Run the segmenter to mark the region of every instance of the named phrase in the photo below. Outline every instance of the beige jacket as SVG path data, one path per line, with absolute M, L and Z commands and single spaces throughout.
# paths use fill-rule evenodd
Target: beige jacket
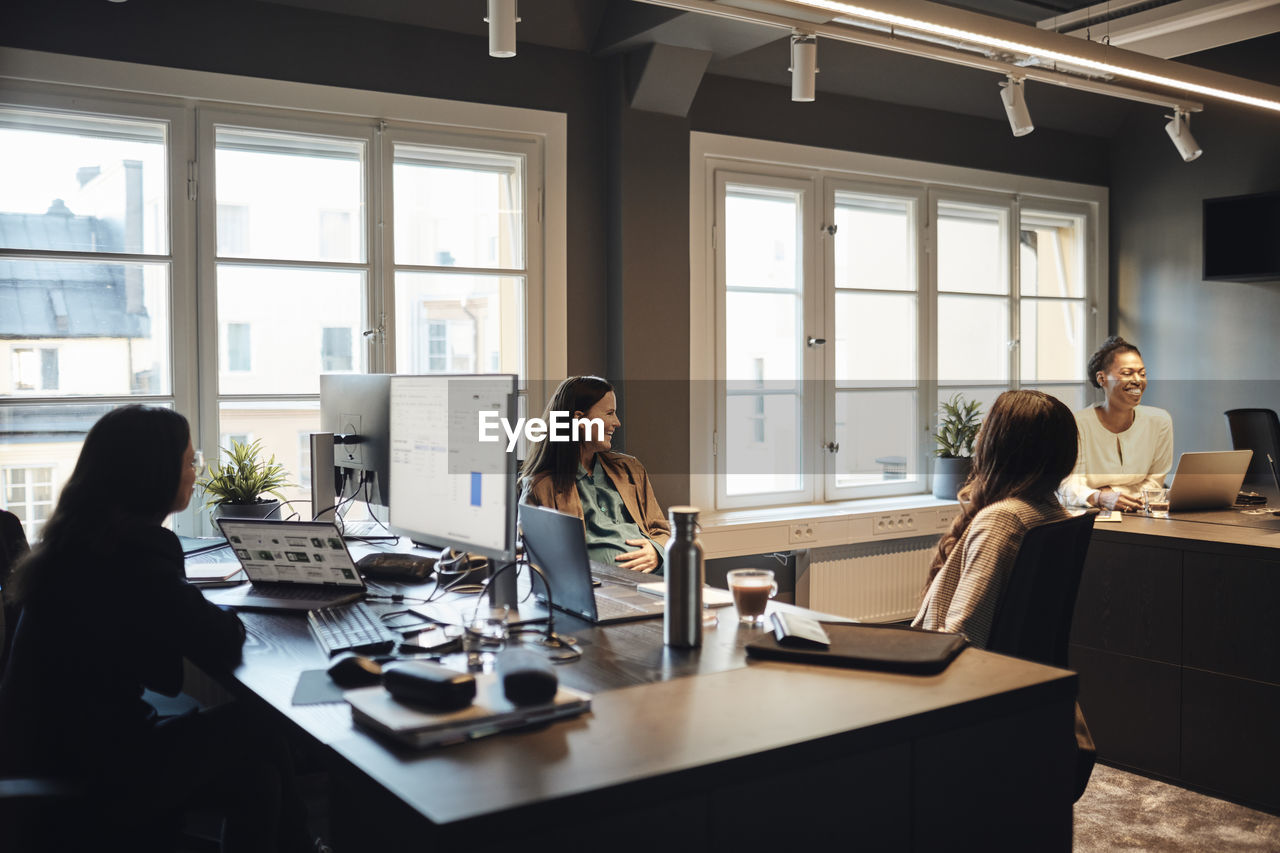
M 654 494 L 653 487 L 643 466 L 635 457 L 612 451 L 597 453 L 597 458 L 610 481 L 618 492 L 632 518 L 641 529 L 660 546 L 665 546 L 670 534 L 669 524 Z M 529 505 L 547 507 L 582 519 L 583 511 L 576 484 L 564 491 L 556 492 L 550 473 L 542 472 L 525 481 L 520 501 Z

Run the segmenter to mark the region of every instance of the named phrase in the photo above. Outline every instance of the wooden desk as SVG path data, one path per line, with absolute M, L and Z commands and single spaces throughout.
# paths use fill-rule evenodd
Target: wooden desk
M 577 636 L 584 648 L 583 661 L 557 668 L 563 683 L 594 692 L 593 713 L 544 728 L 427 752 L 401 750 L 352 727 L 347 705 L 295 706 L 289 704 L 299 671 L 325 665 L 299 616 L 243 613 L 251 638 L 236 681 L 334 752 L 333 826 L 337 849 L 396 851 L 460 842 L 469 851 L 598 840 L 605 848 L 756 849 L 772 841 L 792 850 L 799 839 L 849 839 L 868 849 L 934 850 L 952 848 L 1070 850 L 1074 747 L 1072 729 L 1075 676 L 1068 672 L 969 649 L 939 676 L 919 677 L 745 660 L 742 644 L 759 634 L 740 630 L 728 609 L 699 652 L 664 648 L 660 619 L 599 629 L 557 614 L 557 630 Z
M 1080 673 L 1080 701 L 1103 759 L 1275 812 L 1280 810 L 1280 611 L 1280 520 L 1245 519 L 1229 510 L 1174 519 L 1124 518 L 1120 524 L 1096 524 L 1081 584 L 1073 625 L 1070 665 Z M 1239 526 L 1241 519 L 1257 526 Z

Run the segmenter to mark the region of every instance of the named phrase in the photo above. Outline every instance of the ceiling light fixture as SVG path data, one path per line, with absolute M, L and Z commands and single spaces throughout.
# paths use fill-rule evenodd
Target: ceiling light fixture
M 1090 58 L 1085 50 L 1065 49 L 1060 50 L 1031 42 L 1041 40 L 1039 31 L 1032 28 L 991 19 L 992 25 L 1019 26 L 1028 32 L 1027 41 L 1021 41 L 925 20 L 881 9 L 871 8 L 837 0 L 788 0 L 794 4 L 823 10 L 855 19 L 869 20 L 899 28 L 953 39 L 1002 51 L 1055 62 L 1105 75 L 1111 75 L 1184 91 L 1202 96 L 1219 98 L 1251 106 L 1280 111 L 1280 100 L 1254 96 L 1147 71 L 1127 65 Z M 904 8 L 912 8 L 907 4 L 902 4 Z
M 509 58 L 516 56 L 516 24 L 521 20 L 517 15 L 517 0 L 487 0 L 488 15 L 484 20 L 489 24 L 489 56 L 499 58 Z
M 791 65 L 790 70 L 792 77 L 791 100 L 795 102 L 814 102 L 816 92 L 816 37 L 811 34 L 796 32 L 791 37 Z
M 1020 137 L 1029 134 L 1035 129 L 1025 101 L 1024 80 L 1010 75 L 1007 80 L 1000 83 L 1001 91 L 1001 97 L 1014 137 Z
M 1167 116 L 1170 120 L 1166 125 L 1166 131 L 1184 161 L 1190 162 L 1200 157 L 1203 152 L 1189 130 L 1190 116 L 1185 112 L 1176 109 L 1173 116 Z
M 822 0 L 758 0 L 638 0 L 644 3 L 783 29 L 808 32 L 821 37 L 994 72 L 1190 113 L 1204 109 L 1188 93 L 1196 93 L 1280 113 L 1280 87 L 1072 37 L 948 6 L 914 0 L 862 0 L 866 5 Z M 832 20 L 814 18 L 814 9 L 836 17 Z M 788 14 L 770 13 L 763 8 L 775 8 Z

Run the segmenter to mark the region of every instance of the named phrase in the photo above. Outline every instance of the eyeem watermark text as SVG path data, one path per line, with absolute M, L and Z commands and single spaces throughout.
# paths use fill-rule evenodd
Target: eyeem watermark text
M 479 442 L 496 442 L 502 440 L 497 431 L 500 426 L 507 437 L 507 452 L 513 451 L 521 434 L 529 441 L 534 442 L 546 439 L 555 442 L 604 441 L 604 424 L 601 418 L 572 418 L 569 411 L 552 411 L 549 420 L 538 418 L 519 418 L 513 426 L 496 411 L 480 411 L 479 416 Z

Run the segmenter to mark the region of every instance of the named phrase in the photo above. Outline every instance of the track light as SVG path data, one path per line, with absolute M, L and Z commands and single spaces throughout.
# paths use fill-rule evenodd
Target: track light
M 1001 96 L 1013 135 L 1019 137 L 1027 135 L 1035 129 L 1026 105 L 1023 79 L 1011 76 L 1004 82 L 1000 83 L 1001 91 Z
M 1189 128 L 1190 118 L 1189 113 L 1176 109 L 1173 116 L 1167 116 L 1170 120 L 1167 124 L 1165 129 L 1184 161 L 1190 162 L 1201 156 L 1202 150 L 1192 136 Z
M 521 20 L 517 16 L 517 0 L 487 0 L 488 15 L 485 19 L 489 26 L 489 53 L 491 57 L 507 58 L 516 56 L 516 24 Z
M 818 70 L 816 66 L 816 37 L 810 34 L 794 33 L 791 38 L 791 59 L 792 87 L 791 100 L 797 102 L 811 102 L 815 100 L 815 76 Z

